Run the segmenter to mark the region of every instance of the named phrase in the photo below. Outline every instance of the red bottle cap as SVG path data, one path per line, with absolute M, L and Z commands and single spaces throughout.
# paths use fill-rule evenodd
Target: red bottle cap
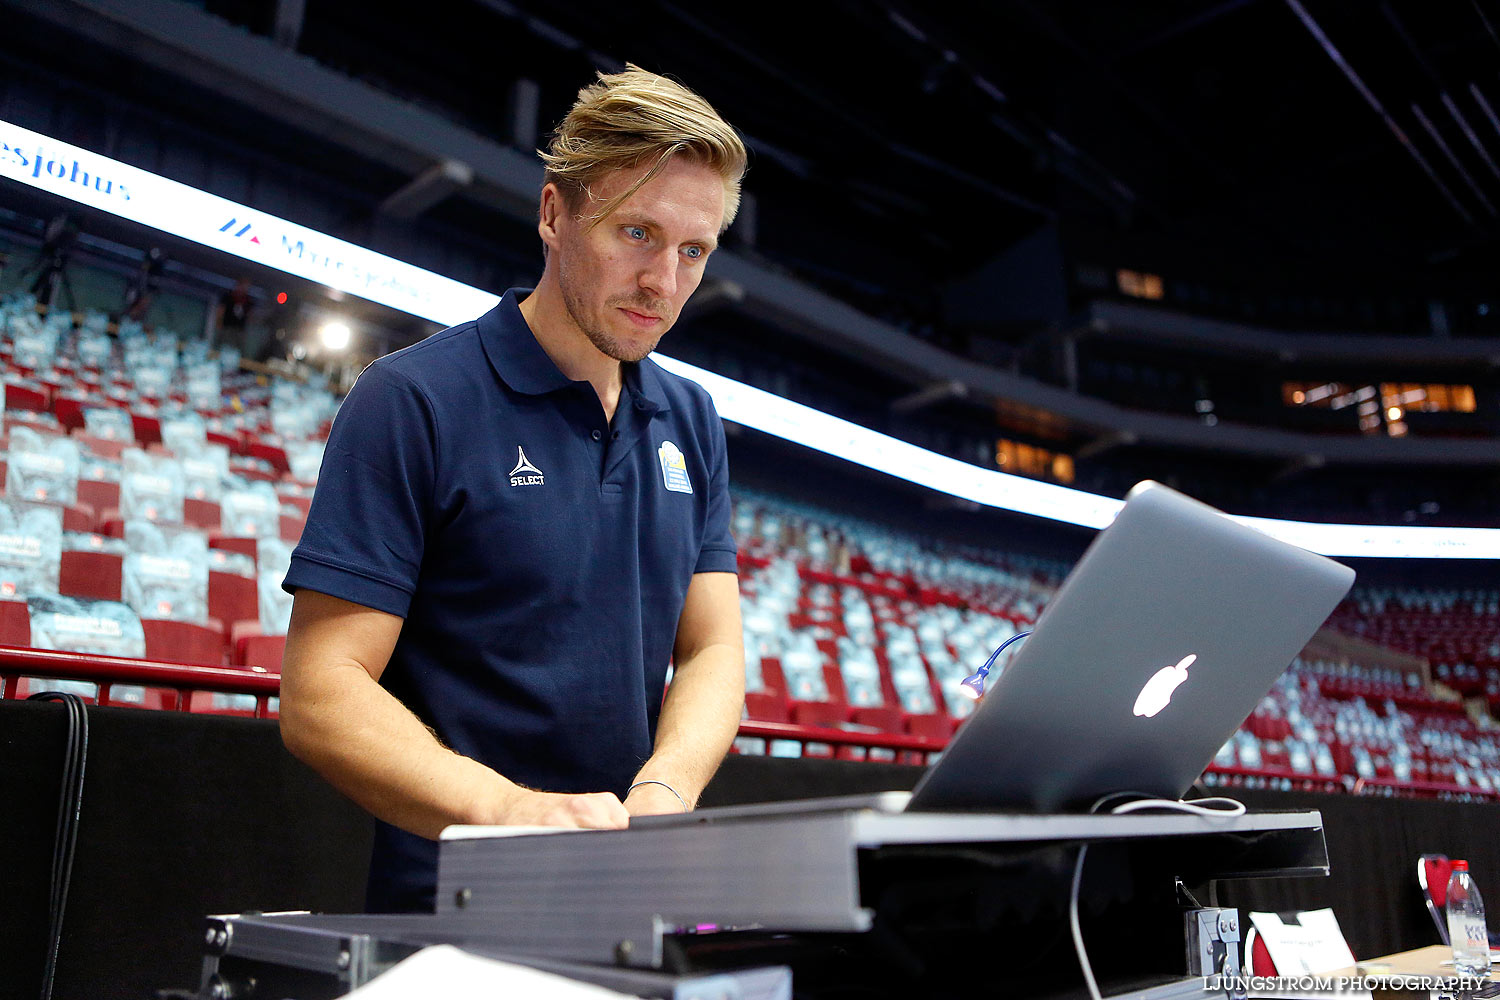
M 1451 861 L 1451 871 L 1462 871 L 1467 872 L 1468 870 L 1467 860 L 1458 859 Z

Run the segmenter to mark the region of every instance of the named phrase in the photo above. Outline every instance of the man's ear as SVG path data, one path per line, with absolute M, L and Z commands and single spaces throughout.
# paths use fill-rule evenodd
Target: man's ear
M 544 246 L 549 248 L 557 243 L 560 237 L 559 229 L 568 211 L 566 199 L 555 183 L 548 182 L 543 188 L 540 196 L 538 232 Z

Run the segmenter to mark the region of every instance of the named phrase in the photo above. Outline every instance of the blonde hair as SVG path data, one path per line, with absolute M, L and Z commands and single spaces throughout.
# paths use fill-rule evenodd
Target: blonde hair
M 740 202 L 740 183 L 747 166 L 747 151 L 739 136 L 702 97 L 674 81 L 628 63 L 624 71 L 613 74 L 598 73 L 598 82 L 580 90 L 575 104 L 556 129 L 547 150 L 538 152 L 546 167 L 543 183 L 554 183 L 572 208 L 593 195 L 589 187 L 614 170 L 636 167 L 654 159 L 652 168 L 626 191 L 614 197 L 589 219 L 591 229 L 655 176 L 679 153 L 716 170 L 724 181 L 725 205 L 721 233 L 733 220 Z

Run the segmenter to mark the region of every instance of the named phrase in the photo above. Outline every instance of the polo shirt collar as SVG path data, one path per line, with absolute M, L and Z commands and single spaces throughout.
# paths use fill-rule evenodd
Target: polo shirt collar
M 556 365 L 540 345 L 519 309 L 519 302 L 533 290 L 524 288 L 513 288 L 506 291 L 498 304 L 478 319 L 478 326 L 481 342 L 493 368 L 502 381 L 513 390 L 529 395 L 543 395 L 574 384 Z M 670 410 L 661 369 L 648 357 L 640 363 L 623 365 L 623 378 L 632 395 L 653 410 L 661 411 Z
M 519 309 L 519 301 L 530 293 L 531 289 L 513 288 L 506 291 L 498 304 L 478 319 L 478 326 L 481 342 L 495 372 L 512 390 L 530 395 L 541 395 L 569 386 L 572 382 L 554 363 L 535 338 Z

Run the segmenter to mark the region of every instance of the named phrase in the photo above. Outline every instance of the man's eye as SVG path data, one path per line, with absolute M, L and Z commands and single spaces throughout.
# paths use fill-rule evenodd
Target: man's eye
M 684 253 L 692 259 L 697 259 L 703 256 L 703 248 L 698 246 L 691 246 L 684 248 Z
M 634 240 L 643 240 L 646 236 L 646 232 L 642 227 L 636 226 L 625 227 L 625 231 L 630 238 Z

